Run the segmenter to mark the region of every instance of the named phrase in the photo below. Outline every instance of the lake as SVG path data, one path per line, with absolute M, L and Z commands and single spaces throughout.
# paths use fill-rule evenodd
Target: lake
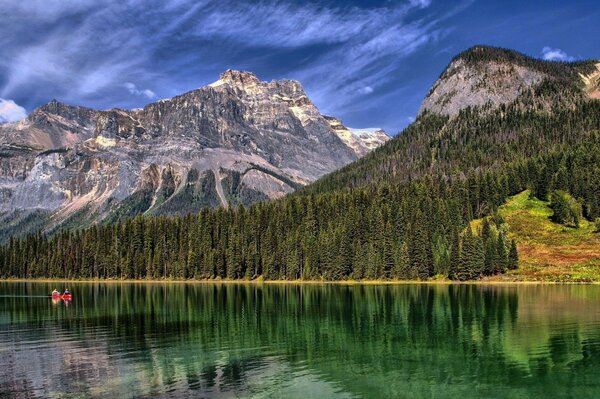
M 332 398 L 367 398 L 418 397 L 437 398 L 476 397 L 497 398 L 600 397 L 600 286 L 552 285 L 299 285 L 140 283 L 135 284 L 101 283 L 69 284 L 75 298 L 69 302 L 51 300 L 46 296 L 58 284 L 0 282 L 0 397 L 81 397 Z

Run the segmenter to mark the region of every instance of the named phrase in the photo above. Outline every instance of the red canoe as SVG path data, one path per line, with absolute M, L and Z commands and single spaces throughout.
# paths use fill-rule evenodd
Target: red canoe
M 52 295 L 52 299 L 73 300 L 72 299 L 72 294 L 61 294 L 57 295 Z

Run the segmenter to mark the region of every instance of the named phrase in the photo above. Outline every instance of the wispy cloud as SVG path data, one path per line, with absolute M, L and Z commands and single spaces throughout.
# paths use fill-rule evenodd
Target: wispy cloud
M 542 49 L 542 56 L 544 60 L 555 61 L 574 61 L 576 58 L 568 55 L 565 51 L 557 48 L 552 48 L 547 46 Z
M 25 118 L 27 114 L 25 109 L 17 104 L 13 100 L 0 98 L 0 123 L 14 122 L 19 120 Z
M 223 38 L 249 45 L 272 47 L 296 47 L 317 44 L 330 44 L 343 42 L 359 34 L 367 27 L 379 18 L 380 11 L 320 7 L 309 3 L 298 5 L 277 2 L 253 4 L 241 3 L 229 8 L 220 6 L 209 7 L 201 19 L 196 21 L 196 26 L 192 33 L 203 38 Z
M 357 93 L 361 95 L 373 93 L 385 86 L 396 77 L 394 73 L 407 57 L 427 44 L 435 41 L 444 33 L 434 28 L 433 24 L 421 22 L 407 23 L 402 22 L 402 13 L 391 19 L 389 14 L 382 13 L 378 22 L 369 27 L 367 31 L 335 49 L 323 55 L 313 64 L 294 72 L 299 80 L 306 84 L 316 101 L 324 105 L 325 111 L 329 113 L 335 113 L 354 102 Z
M 421 8 L 425 8 L 431 5 L 431 0 L 410 0 L 410 3 L 415 6 L 417 6 Z
M 410 54 L 445 35 L 429 12 L 430 0 L 410 0 L 402 2 L 389 2 L 379 7 L 357 7 L 341 2 L 336 6 L 323 2 L 299 2 L 266 0 L 250 3 L 230 0 L 107 0 L 55 1 L 30 0 L 15 3 L 9 0 L 0 0 L 0 9 L 10 9 L 0 25 L 0 97 L 10 98 L 30 109 L 54 97 L 72 103 L 105 108 L 110 106 L 137 107 L 143 100 L 170 96 L 215 80 L 221 70 L 228 68 L 244 68 L 254 70 L 263 78 L 265 69 L 274 78 L 291 78 L 300 80 L 318 105 L 326 112 L 337 113 L 362 99 L 375 97 L 395 79 L 394 74 Z
M 313 3 L 292 3 L 265 1 L 253 4 L 231 1 L 157 0 L 128 0 L 43 2 L 38 0 L 9 4 L 9 0 L 0 0 L 0 8 L 12 10 L 0 26 L 0 48 L 4 49 L 0 62 L 0 95 L 7 97 L 20 93 L 44 89 L 56 96 L 78 101 L 109 94 L 135 80 L 135 89 L 127 87 L 131 94 L 150 98 L 155 96 L 147 89 L 140 89 L 156 78 L 166 84 L 179 76 L 169 76 L 163 72 L 172 69 L 169 60 L 187 65 L 198 60 L 219 44 L 224 52 L 254 48 L 275 48 L 293 50 L 310 46 L 330 46 L 330 51 L 323 56 L 318 52 L 303 61 L 303 67 L 290 71 L 301 77 L 316 79 L 330 71 L 336 57 L 342 56 L 337 65 L 346 71 L 336 78 L 337 85 L 352 84 L 351 92 L 364 94 L 365 87 L 375 90 L 382 72 L 373 74 L 382 58 L 396 53 L 402 56 L 430 40 L 432 32 L 422 23 L 408 24 L 403 20 L 410 10 L 429 6 L 430 0 L 421 0 L 383 8 L 330 7 Z M 358 72 L 371 72 L 371 78 L 361 79 L 354 75 Z M 264 53 L 257 49 L 251 57 L 262 57 Z
M 129 76 L 140 73 L 140 67 L 147 58 L 144 48 L 145 39 L 135 27 L 124 25 L 114 13 L 125 9 L 115 1 L 114 7 L 98 8 L 87 2 L 52 2 L 46 7 L 39 7 L 49 13 L 35 12 L 34 2 L 24 2 L 16 6 L 7 21 L 0 29 L 0 45 L 6 55 L 0 58 L 0 72 L 4 83 L 0 88 L 0 96 L 11 96 L 28 92 L 33 97 L 42 96 L 42 90 L 51 93 L 50 97 L 58 97 L 84 102 L 86 98 L 98 96 L 102 90 L 113 89 Z M 57 25 L 55 20 L 64 21 Z
M 157 96 L 156 95 L 152 90 L 148 89 L 138 89 L 136 85 L 132 82 L 128 82 L 124 84 L 124 87 L 128 90 L 130 94 L 138 96 L 144 96 L 148 98 L 149 99 L 155 98 Z

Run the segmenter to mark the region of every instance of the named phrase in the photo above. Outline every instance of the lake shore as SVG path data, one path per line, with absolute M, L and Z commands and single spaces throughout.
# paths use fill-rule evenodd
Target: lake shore
M 600 284 L 600 281 L 580 282 L 532 280 L 507 280 L 491 279 L 460 281 L 455 281 L 446 279 L 432 280 L 341 280 L 337 281 L 325 280 L 264 280 L 260 279 L 248 280 L 240 279 L 236 280 L 228 279 L 200 279 L 196 280 L 192 279 L 188 280 L 174 279 L 61 279 L 43 278 L 21 279 L 12 279 L 0 279 L 0 282 L 25 282 L 48 283 L 96 283 L 119 284 L 202 284 L 213 285 L 217 284 L 286 285 L 593 285 Z

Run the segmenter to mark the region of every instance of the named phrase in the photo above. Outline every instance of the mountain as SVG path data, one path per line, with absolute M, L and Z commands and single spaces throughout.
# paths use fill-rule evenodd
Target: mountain
M 360 186 L 377 181 L 405 181 L 428 174 L 439 173 L 446 176 L 474 169 L 490 168 L 525 157 L 541 155 L 557 149 L 588 142 L 595 142 L 598 129 L 598 80 L 600 76 L 600 65 L 597 61 L 559 62 L 539 60 L 511 50 L 482 46 L 476 46 L 457 55 L 433 85 L 422 104 L 416 121 L 390 142 L 359 160 L 328 175 L 304 190 L 312 192 L 328 191 Z
M 4 223 L 15 225 L 37 211 L 36 221 L 48 216 L 51 225 L 81 225 L 86 221 L 114 221 L 139 214 L 166 214 L 195 212 L 202 208 L 251 203 L 280 197 L 356 159 L 390 138 L 382 130 L 354 134 L 337 119 L 322 115 L 306 94 L 299 82 L 289 80 L 262 82 L 253 73 L 228 70 L 214 83 L 173 98 L 162 100 L 134 110 L 113 109 L 102 111 L 67 105 L 55 100 L 35 110 L 24 121 L 0 126 L 0 209 L 4 214 Z
M 587 241 L 577 248 L 591 249 L 584 256 L 565 251 L 546 258 L 561 261 L 565 281 L 589 281 L 589 270 L 600 264 L 592 246 L 598 239 L 592 223 L 600 218 L 600 102 L 597 98 L 598 61 L 585 61 L 572 63 L 541 61 L 507 49 L 476 46 L 456 56 L 432 87 L 415 122 L 390 141 L 361 158 L 280 199 L 243 207 L 203 211 L 193 216 L 168 218 L 137 218 L 113 225 L 102 225 L 77 233 L 69 232 L 51 237 L 39 236 L 15 241 L 0 249 L 0 277 L 191 278 L 344 280 L 349 279 L 477 279 L 500 275 L 547 276 L 540 264 L 520 263 L 520 259 L 529 259 L 534 249 L 552 250 L 552 233 L 581 228 L 577 233 L 558 236 Z M 522 215 L 534 205 L 548 213 L 555 212 L 550 219 Z M 347 142 L 357 137 L 330 117 L 327 124 L 342 132 Z M 527 224 L 541 221 L 552 223 L 552 229 Z M 529 231 L 545 235 L 532 241 Z M 583 270 L 573 261 L 585 259 Z
M 360 157 L 365 155 L 372 150 L 380 146 L 389 140 L 390 138 L 384 130 L 379 128 L 356 129 L 344 126 L 340 120 L 334 117 L 328 116 L 324 116 L 338 137 Z
M 563 106 L 573 98 L 582 97 L 581 85 L 585 83 L 587 94 L 591 97 L 597 96 L 600 63 L 589 61 L 570 63 L 538 60 L 511 50 L 480 46 L 475 46 L 454 58 L 431 89 L 420 107 L 419 115 L 428 112 L 443 115 L 455 116 L 468 107 L 494 110 L 514 102 L 524 96 L 540 105 L 551 106 L 553 100 L 557 100 Z M 543 90 L 555 90 L 554 99 L 544 96 Z M 560 97 L 555 95 L 561 93 Z

